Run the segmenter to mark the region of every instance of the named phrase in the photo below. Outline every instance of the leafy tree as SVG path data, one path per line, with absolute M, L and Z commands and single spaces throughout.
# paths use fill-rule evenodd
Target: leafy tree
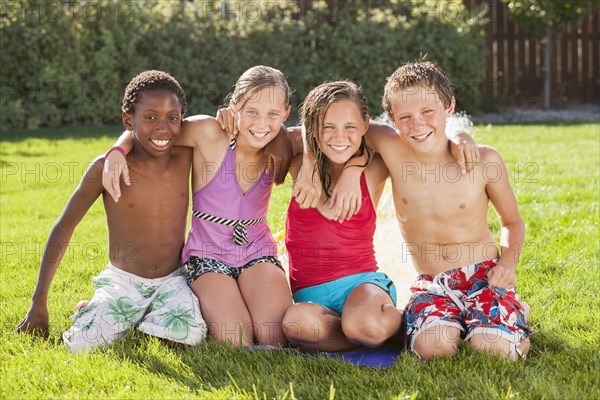
M 501 0 L 508 4 L 510 18 L 543 43 L 543 63 L 542 67 L 543 77 L 543 106 L 546 110 L 550 107 L 551 95 L 552 57 L 556 41 L 564 31 L 570 22 L 577 22 L 587 15 L 586 11 L 592 6 L 594 0 Z
M 285 73 L 294 92 L 291 99 L 292 109 L 296 110 L 308 91 L 325 80 L 351 79 L 362 85 L 372 115 L 382 114 L 380 101 L 385 80 L 398 66 L 427 52 L 429 59 L 443 66 L 451 81 L 456 84 L 456 94 L 462 109 L 472 112 L 481 109 L 483 98 L 476 89 L 480 80 L 483 18 L 464 12 L 463 0 L 349 0 L 345 2 L 334 0 L 306 2 L 303 9 L 296 2 L 283 0 L 232 1 L 80 0 L 74 1 L 0 0 L 0 130 L 22 127 L 34 128 L 81 124 L 119 124 L 122 92 L 129 79 L 145 69 L 162 69 L 174 75 L 185 89 L 190 113 L 214 114 L 241 73 L 251 65 L 264 64 L 279 68 Z

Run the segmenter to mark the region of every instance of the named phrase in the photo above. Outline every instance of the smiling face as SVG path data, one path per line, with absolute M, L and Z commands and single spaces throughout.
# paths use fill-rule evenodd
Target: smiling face
M 319 136 L 319 145 L 321 150 L 332 164 L 341 165 L 345 164 L 359 149 L 361 145 L 361 139 L 368 129 L 369 121 L 368 115 L 365 120 L 357 106 L 352 100 L 342 100 L 333 103 L 329 106 L 325 115 L 321 132 Z
M 162 157 L 168 154 L 171 149 L 176 138 L 180 134 L 182 115 L 182 106 L 176 94 L 167 90 L 152 90 L 150 91 L 145 91 L 140 94 L 133 113 L 123 113 L 123 122 L 127 130 L 132 131 L 135 143 L 142 150 L 150 156 L 158 158 Z
M 287 104 L 286 98 L 282 89 L 276 86 L 270 86 L 258 90 L 247 99 L 240 110 L 236 110 L 236 118 L 239 130 L 238 141 L 238 146 L 249 146 L 256 149 L 262 149 L 278 134 L 282 125 L 285 121 L 290 112 L 290 108 Z M 235 110 L 235 104 L 231 105 Z
M 398 130 L 402 138 L 417 152 L 426 153 L 447 145 L 447 138 L 445 134 L 446 120 L 454 111 L 454 97 L 449 107 L 445 108 L 437 92 L 432 88 L 421 86 L 415 86 L 397 91 L 391 98 L 391 108 L 394 125 Z

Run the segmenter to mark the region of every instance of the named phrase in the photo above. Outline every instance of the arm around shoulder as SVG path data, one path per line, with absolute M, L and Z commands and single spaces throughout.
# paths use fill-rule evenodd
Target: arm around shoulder
M 381 152 L 381 149 L 385 147 L 387 141 L 391 139 L 395 140 L 399 138 L 398 132 L 390 125 L 383 123 L 379 122 L 371 121 L 368 129 L 365 136 L 365 139 L 368 147 L 376 152 Z
M 379 154 L 375 154 L 371 162 L 364 172 L 366 177 L 371 199 L 374 207 L 376 209 L 384 189 L 386 180 L 389 176 L 389 171 Z
M 195 115 L 186 118 L 183 120 L 180 134 L 176 141 L 176 145 L 179 146 L 192 147 L 198 149 L 203 147 L 201 146 L 210 146 L 216 143 L 228 142 L 229 141 L 227 133 L 223 130 L 218 122 L 214 117 L 207 115 Z

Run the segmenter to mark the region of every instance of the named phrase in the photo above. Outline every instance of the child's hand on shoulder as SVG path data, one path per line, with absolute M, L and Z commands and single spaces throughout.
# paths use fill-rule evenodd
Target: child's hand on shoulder
M 218 110 L 215 118 L 223 130 L 226 132 L 230 139 L 232 139 L 236 137 L 238 133 L 237 125 L 235 119 L 235 115 L 233 110 L 227 107 L 228 108 L 224 107 L 219 109 Z
M 127 162 L 125 156 L 119 151 L 111 151 L 114 149 L 110 149 L 105 158 L 102 176 L 102 183 L 115 202 L 118 202 L 121 195 L 120 188 L 120 178 L 123 177 L 123 180 L 126 185 L 130 186 L 130 177 Z
M 296 200 L 302 209 L 313 208 L 318 207 L 322 193 L 322 188 L 320 179 L 317 173 L 315 164 L 303 163 L 299 171 L 293 188 L 292 195 Z
M 470 134 L 461 131 L 456 133 L 450 140 L 450 150 L 461 170 L 462 174 L 470 173 L 480 161 L 480 157 L 478 145 L 475 142 Z
M 347 168 L 341 175 L 339 180 L 334 189 L 328 204 L 330 208 L 334 210 L 334 220 L 340 222 L 351 219 L 360 209 L 362 205 L 362 195 L 360 185 L 360 174 L 362 173 L 362 169 L 356 168 Z
M 491 288 L 499 287 L 507 289 L 511 289 L 515 287 L 517 283 L 515 272 L 515 268 L 512 268 L 499 263 L 488 272 L 488 283 Z

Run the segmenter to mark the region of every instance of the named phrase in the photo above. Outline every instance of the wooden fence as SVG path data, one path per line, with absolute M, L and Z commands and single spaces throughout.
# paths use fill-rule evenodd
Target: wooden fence
M 488 22 L 485 28 L 486 34 L 484 49 L 485 64 L 481 89 L 487 102 L 505 102 L 520 106 L 539 106 L 542 101 L 542 65 L 543 61 L 542 42 L 534 38 L 509 19 L 507 5 L 498 0 L 464 0 L 464 4 L 471 9 L 484 3 L 488 5 Z M 599 27 L 600 11 L 599 7 L 591 7 L 588 14 L 580 23 L 570 23 L 566 31 L 559 36 L 555 42 L 551 66 L 551 95 L 552 105 L 557 106 L 569 104 L 596 103 L 600 102 L 600 31 Z
M 542 78 L 543 53 L 541 40 L 534 38 L 509 19 L 507 4 L 497 0 L 462 0 L 467 9 L 475 13 L 477 8 L 483 4 L 487 4 L 488 22 L 485 27 L 484 66 L 481 83 L 473 82 L 479 87 L 486 102 L 506 105 L 529 106 L 540 106 L 542 102 L 543 83 Z M 554 42 L 551 77 L 551 101 L 554 106 L 573 104 L 600 103 L 600 6 L 591 7 L 588 14 L 580 23 L 572 23 Z M 297 0 L 302 14 L 309 8 L 313 0 Z M 344 7 L 344 0 L 327 0 L 330 6 Z M 380 0 L 367 0 L 364 4 L 375 8 Z

